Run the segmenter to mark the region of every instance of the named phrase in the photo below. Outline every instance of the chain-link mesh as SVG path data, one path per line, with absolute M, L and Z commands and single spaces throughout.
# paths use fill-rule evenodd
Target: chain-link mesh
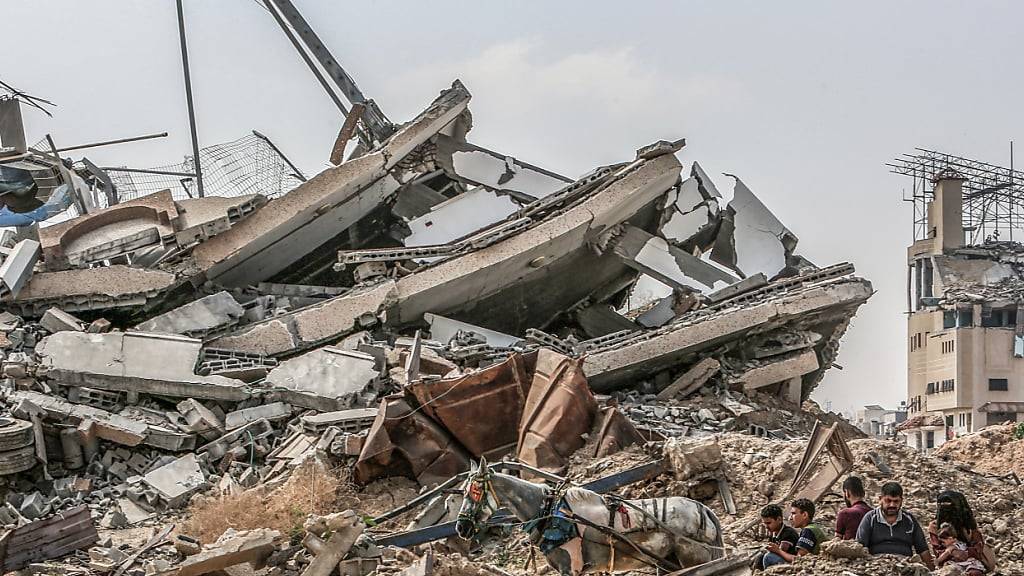
M 272 198 L 282 195 L 300 184 L 302 180 L 267 139 L 253 133 L 231 142 L 200 148 L 205 196 L 231 197 L 257 193 Z M 124 172 L 109 169 L 108 173 L 117 188 L 119 199 L 123 202 L 166 189 L 170 189 L 175 200 L 198 197 L 196 182 L 192 177 Z M 150 170 L 191 174 L 195 172 L 193 157 L 187 155 L 181 163 L 151 168 Z

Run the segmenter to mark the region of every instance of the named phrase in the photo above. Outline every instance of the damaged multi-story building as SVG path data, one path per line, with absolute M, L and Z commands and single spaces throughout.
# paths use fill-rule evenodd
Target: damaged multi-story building
M 128 494 L 116 501 L 120 513 L 135 517 L 184 502 L 216 472 L 220 484 L 243 486 L 279 477 L 309 454 L 325 452 L 348 459 L 358 482 L 403 475 L 430 486 L 468 469 L 471 459 L 513 457 L 539 470 L 560 471 L 589 434 L 600 431 L 602 448 L 658 437 L 706 434 L 725 427 L 776 433 L 744 416 L 756 410 L 738 399 L 753 395 L 794 414 L 836 362 L 841 336 L 873 289 L 848 263 L 819 267 L 797 254 L 797 238 L 739 177 L 721 190 L 696 161 L 686 160 L 685 140 L 660 140 L 575 178 L 472 143 L 471 92 L 457 79 L 413 119 L 395 124 L 346 77 L 342 84 L 350 103 L 329 168 L 307 180 L 266 138 L 254 133 L 278 177 L 269 179 L 233 166 L 218 173 L 218 162 L 235 162 L 229 154 L 201 154 L 209 180 L 202 186 L 196 162 L 146 171 L 102 166 L 65 157 L 56 146 L 28 146 L 17 114 L 18 97 L 4 99 L 0 159 L 3 213 L 18 231 L 3 238 L 2 297 L 3 402 L 12 416 L 13 454 L 0 450 L 0 473 L 23 473 L 39 466 L 60 476 L 89 475 Z M 653 406 L 699 394 L 719 400 L 728 418 L 705 408 Z M 169 184 L 155 189 L 131 180 L 130 175 L 164 175 Z M 274 0 L 275 15 L 303 25 L 290 3 Z M 644 302 L 637 285 L 656 286 L 658 298 Z M 623 412 L 653 415 L 636 429 Z
M 970 159 L 927 150 L 919 150 L 890 164 L 895 172 L 914 178 L 915 241 L 908 249 L 907 303 L 908 307 L 908 421 L 900 426 L 909 444 L 927 451 L 951 437 L 971 432 L 993 424 L 1017 420 L 1024 407 L 1024 279 L 1021 275 L 1024 247 L 1012 235 L 1022 233 L 1015 199 L 1022 173 Z

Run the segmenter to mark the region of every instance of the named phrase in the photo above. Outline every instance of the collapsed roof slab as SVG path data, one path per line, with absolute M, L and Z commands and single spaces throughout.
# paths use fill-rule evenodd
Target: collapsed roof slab
M 39 317 L 53 305 L 67 311 L 95 310 L 144 305 L 151 299 L 169 290 L 177 284 L 176 277 L 171 273 L 155 270 L 149 270 L 120 265 L 106 267 L 65 270 L 54 272 L 42 272 L 34 274 L 15 299 L 4 303 L 7 308 L 24 316 Z
M 126 391 L 171 397 L 234 401 L 246 400 L 250 395 L 248 388 L 243 381 L 219 376 L 198 376 L 194 372 L 201 351 L 201 341 L 176 335 L 135 332 L 117 332 L 98 334 L 65 331 L 46 337 L 35 348 L 47 378 L 66 386 L 81 386 L 103 390 Z
M 658 329 L 639 333 L 634 337 L 607 345 L 589 353 L 584 362 L 584 369 L 591 386 L 598 391 L 610 390 L 685 362 L 722 345 L 788 322 L 812 319 L 832 315 L 848 318 L 872 295 L 871 282 L 857 277 L 840 277 L 803 285 L 798 284 L 785 291 L 773 292 L 771 284 L 764 288 L 760 298 L 739 303 L 720 305 Z M 822 369 L 830 368 L 831 362 L 821 362 Z M 805 389 L 804 398 L 810 392 Z
M 280 197 L 271 201 L 262 209 L 224 233 L 198 246 L 192 254 L 192 262 L 205 278 L 227 287 L 247 286 L 266 280 L 350 227 L 377 207 L 401 186 L 396 166 L 419 146 L 451 125 L 467 108 L 471 95 L 459 81 L 455 81 L 450 89 L 444 91 L 424 112 L 395 133 L 382 147 L 365 155 L 328 169 Z
M 418 323 L 428 311 L 487 328 L 514 334 L 545 324 L 612 279 L 603 275 L 636 274 L 624 266 L 617 266 L 614 257 L 598 255 L 589 246 L 605 231 L 633 217 L 656 200 L 678 181 L 681 165 L 673 154 L 664 154 L 653 158 L 638 160 L 617 171 L 591 196 L 562 212 L 546 218 L 529 228 L 487 247 L 438 262 L 396 281 L 397 301 L 387 310 L 387 323 L 394 326 Z M 495 306 L 504 307 L 503 313 L 495 313 Z
M 632 218 L 666 192 L 678 179 L 681 166 L 673 153 L 639 160 L 613 173 L 593 195 L 525 230 L 486 247 L 433 264 L 404 277 L 361 288 L 314 305 L 258 323 L 212 341 L 209 346 L 277 356 L 292 354 L 342 337 L 361 328 L 359 318 L 383 316 L 389 325 L 409 325 L 423 322 L 425 312 L 439 314 L 494 330 L 514 334 L 545 324 L 599 288 L 625 275 L 635 275 L 634 271 L 619 262 L 613 255 L 599 255 L 587 244 L 596 241 L 603 231 Z

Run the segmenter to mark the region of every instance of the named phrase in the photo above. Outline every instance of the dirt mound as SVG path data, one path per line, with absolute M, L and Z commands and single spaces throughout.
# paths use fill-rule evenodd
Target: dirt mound
M 978 432 L 957 438 L 944 444 L 935 450 L 934 456 L 967 464 L 976 471 L 1000 475 L 1015 473 L 1019 477 L 1024 477 L 1024 439 L 1017 439 L 1015 434 L 1016 424 L 1006 424 L 986 428 Z

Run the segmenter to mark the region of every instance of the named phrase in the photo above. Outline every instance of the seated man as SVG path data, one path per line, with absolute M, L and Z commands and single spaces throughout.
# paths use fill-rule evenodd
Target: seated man
M 790 522 L 793 528 L 800 530 L 799 536 L 795 548 L 792 552 L 784 550 L 779 546 L 769 545 L 768 550 L 782 558 L 787 563 L 794 561 L 797 557 L 809 554 L 817 554 L 820 550 L 820 545 L 826 538 L 824 530 L 819 525 L 812 523 L 815 512 L 815 504 L 804 497 L 791 503 L 790 516 Z
M 768 530 L 770 544 L 767 550 L 757 556 L 752 566 L 756 569 L 766 569 L 774 565 L 781 564 L 786 562 L 781 556 L 771 550 L 773 546 L 777 546 L 782 550 L 791 551 L 795 550 L 799 535 L 797 531 L 784 523 L 782 510 L 780 506 L 773 504 L 763 507 L 760 513 L 762 525 Z
M 902 510 L 903 492 L 901 485 L 895 482 L 888 482 L 882 486 L 879 506 L 864 516 L 857 531 L 857 540 L 868 549 L 871 554 L 893 554 L 910 557 L 917 552 L 927 567 L 933 570 L 935 566 L 923 530 L 918 522 L 909 512 Z
M 862 519 L 872 508 L 864 502 L 865 492 L 862 480 L 856 476 L 849 476 L 842 485 L 846 508 L 841 509 L 837 514 L 835 530 L 836 537 L 843 540 L 852 540 L 856 538 L 856 533 Z

